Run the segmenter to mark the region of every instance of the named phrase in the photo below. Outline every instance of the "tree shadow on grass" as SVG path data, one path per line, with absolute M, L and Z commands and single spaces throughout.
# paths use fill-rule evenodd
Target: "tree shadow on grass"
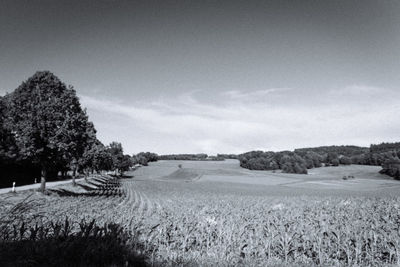
M 132 178 L 135 176 L 133 175 L 126 175 L 128 174 L 120 175 L 116 175 L 112 174 L 114 175 L 110 175 L 111 177 L 118 178 Z

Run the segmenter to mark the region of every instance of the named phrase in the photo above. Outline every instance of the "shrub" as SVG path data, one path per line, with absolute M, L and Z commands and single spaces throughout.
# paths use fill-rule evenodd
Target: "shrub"
M 339 160 L 337 159 L 333 159 L 331 162 L 332 166 L 339 166 Z
M 339 160 L 340 164 L 346 165 L 350 165 L 352 162 L 350 158 L 346 156 L 342 156 Z

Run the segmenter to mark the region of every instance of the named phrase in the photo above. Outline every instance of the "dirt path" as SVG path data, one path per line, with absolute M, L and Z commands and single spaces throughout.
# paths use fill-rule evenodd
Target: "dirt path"
M 20 191 L 28 190 L 33 189 L 39 189 L 40 187 L 40 183 L 38 183 L 34 184 L 26 185 L 22 186 L 18 186 L 15 188 L 17 192 Z M 72 180 L 64 180 L 62 181 L 46 182 L 46 188 L 48 188 L 64 184 L 72 183 Z M 8 193 L 12 191 L 12 187 L 8 187 L 10 188 L 1 188 L 0 190 L 0 194 Z M 81 179 L 76 179 L 77 182 L 80 181 L 84 180 L 84 178 L 79 178 Z

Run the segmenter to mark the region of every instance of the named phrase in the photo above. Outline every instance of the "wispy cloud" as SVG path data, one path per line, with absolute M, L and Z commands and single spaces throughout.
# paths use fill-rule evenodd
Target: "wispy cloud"
M 216 96 L 216 104 L 207 103 L 196 98 L 196 93 L 189 93 L 146 103 L 140 102 L 129 104 L 119 101 L 88 96 L 81 96 L 82 104 L 86 107 L 98 130 L 100 136 L 107 141 L 114 139 L 124 143 L 127 151 L 131 153 L 143 150 L 150 150 L 160 153 L 184 153 L 195 152 L 218 153 L 228 152 L 238 153 L 254 149 L 274 150 L 291 149 L 297 147 L 332 144 L 346 144 L 367 145 L 372 142 L 395 140 L 400 129 L 397 116 L 400 112 L 400 105 L 398 105 L 399 93 L 379 88 L 372 88 L 364 86 L 350 86 L 314 96 L 296 93 L 288 89 L 273 89 L 251 92 L 230 91 Z M 260 97 L 278 93 L 282 95 L 278 98 L 266 98 L 260 102 Z
M 289 88 L 269 88 L 269 89 L 250 91 L 247 92 L 242 90 L 230 90 L 222 93 L 223 96 L 227 96 L 228 98 L 238 100 L 238 99 L 242 101 L 245 100 L 251 99 L 252 100 L 258 99 L 258 101 L 260 97 L 263 98 L 266 96 L 269 96 L 274 93 L 281 93 L 290 90 Z

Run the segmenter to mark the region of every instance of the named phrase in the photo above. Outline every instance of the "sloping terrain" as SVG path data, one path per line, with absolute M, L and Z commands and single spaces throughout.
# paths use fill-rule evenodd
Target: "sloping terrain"
M 267 192 L 272 188 L 278 191 L 282 191 L 283 195 L 292 190 L 304 191 L 304 190 L 325 192 L 339 189 L 339 190 L 359 192 L 362 191 L 378 191 L 382 189 L 392 189 L 400 186 L 400 182 L 393 179 L 385 175 L 379 174 L 380 167 L 374 166 L 355 165 L 334 167 L 322 167 L 309 170 L 309 175 L 297 174 L 289 174 L 278 171 L 253 171 L 245 169 L 239 167 L 237 160 L 228 160 L 220 162 L 182 161 L 162 161 L 154 163 L 146 170 L 146 174 L 138 175 L 143 179 L 153 179 L 165 181 L 203 183 L 212 185 L 214 183 L 227 183 L 232 184 L 236 183 L 245 186 L 256 185 L 263 186 Z M 168 170 L 167 174 L 163 176 L 161 170 Z M 171 172 L 176 165 L 176 170 Z M 346 179 L 349 175 L 352 179 Z M 177 165 L 182 165 L 180 169 Z
M 9 209 L 22 200 L 31 207 L 28 213 L 21 215 L 34 225 L 38 220 L 57 221 L 69 218 L 75 227 L 79 227 L 81 220 L 94 220 L 101 224 L 112 222 L 120 224 L 135 237 L 135 250 L 148 258 L 149 264 L 203 266 L 379 266 L 383 263 L 395 265 L 400 262 L 400 237 L 396 227 L 400 216 L 399 209 L 400 182 L 376 173 L 378 167 L 362 166 L 351 166 L 329 167 L 310 170 L 310 175 L 290 174 L 267 171 L 251 171 L 240 168 L 235 160 L 221 162 L 198 162 L 163 161 L 152 163 L 147 167 L 142 167 L 130 173 L 131 178 L 116 179 L 108 177 L 94 177 L 87 183 L 80 182 L 81 186 L 64 185 L 54 188 L 56 194 L 44 195 L 27 191 L 0 195 L 0 204 Z M 77 194 L 58 194 L 68 189 Z M 0 211 L 0 218 L 7 218 L 8 214 Z M 94 190 L 100 194 L 80 194 Z M 345 181 L 342 176 L 355 176 Z M 24 200 L 30 194 L 29 201 Z

